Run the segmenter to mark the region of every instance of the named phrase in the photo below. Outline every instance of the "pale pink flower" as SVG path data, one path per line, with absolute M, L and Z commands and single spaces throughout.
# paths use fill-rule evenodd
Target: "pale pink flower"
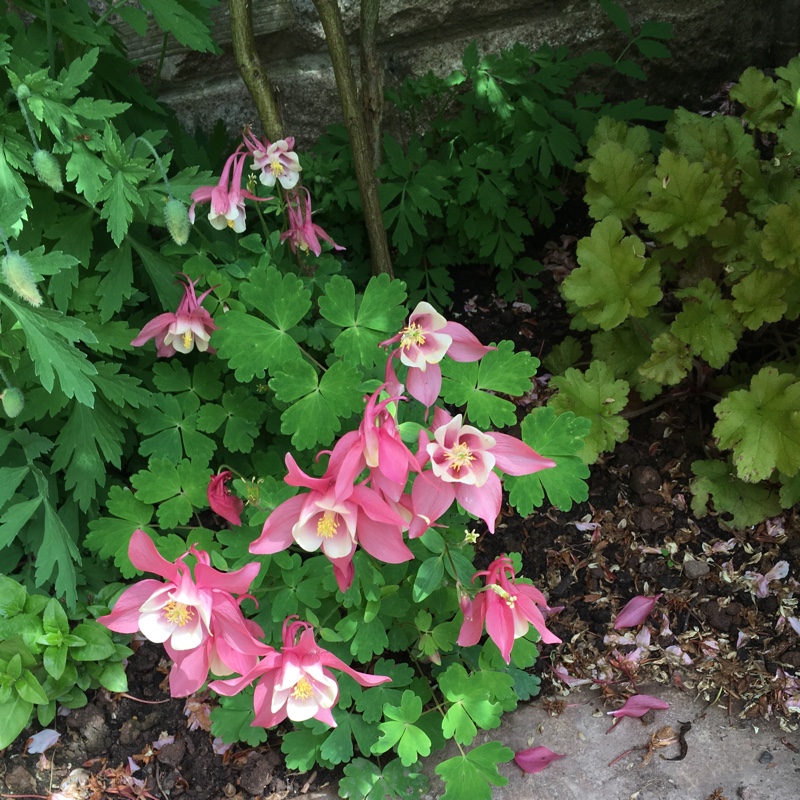
M 554 761 L 562 759 L 566 757 L 566 755 L 555 753 L 545 746 L 539 746 L 520 751 L 515 754 L 514 759 L 515 763 L 526 773 L 537 773 L 542 771 Z
M 351 562 L 357 545 L 361 545 L 369 554 L 386 563 L 399 563 L 413 559 L 413 555 L 403 541 L 402 533 L 407 521 L 374 490 L 364 485 L 338 485 L 337 479 L 349 447 L 348 440 L 340 440 L 332 452 L 327 471 L 321 478 L 314 478 L 301 471 L 290 454 L 285 455 L 288 473 L 284 481 L 290 485 L 305 487 L 311 491 L 293 497 L 278 506 L 265 521 L 261 534 L 250 546 L 250 553 L 271 554 L 284 550 L 294 542 L 308 552 L 319 550 L 332 562 L 338 585 L 343 592 L 349 587 L 353 574 Z
M 139 631 L 150 641 L 162 643 L 175 663 L 170 673 L 170 691 L 173 696 L 187 696 L 201 688 L 210 670 L 218 675 L 246 672 L 256 664 L 258 655 L 271 650 L 254 638 L 261 633 L 257 625 L 245 619 L 232 593 L 244 594 L 258 573 L 260 565 L 254 562 L 234 572 L 222 573 L 212 568 L 207 553 L 193 549 L 188 552 L 197 559 L 193 576 L 182 555 L 173 563 L 163 558 L 148 535 L 137 529 L 132 535 L 128 550 L 129 559 L 137 569 L 154 573 L 164 578 L 165 582 L 152 579 L 142 580 L 125 590 L 117 601 L 112 612 L 97 620 L 112 630 L 132 634 Z
M 141 346 L 151 339 L 155 339 L 158 357 L 171 357 L 177 352 L 187 354 L 196 347 L 201 352 L 213 352 L 209 347 L 210 335 L 218 328 L 209 313 L 201 304 L 214 287 L 206 291 L 198 298 L 195 291 L 197 281 L 193 281 L 186 275 L 181 273 L 186 279 L 183 296 L 175 313 L 164 313 L 154 318 L 143 327 L 139 334 L 130 344 L 136 347 Z
M 463 325 L 447 320 L 426 302 L 420 302 L 411 314 L 407 325 L 395 336 L 381 343 L 381 347 L 399 343 L 398 349 L 392 352 L 387 362 L 385 380 L 392 387 L 400 386 L 392 362 L 397 357 L 408 369 L 406 384 L 409 394 L 427 407 L 432 406 L 440 394 L 442 377 L 439 363 L 446 354 L 455 361 L 464 362 L 477 361 L 495 347 L 485 346 Z
M 330 243 L 335 250 L 345 250 L 343 246 L 338 245 L 319 225 L 313 223 L 310 196 L 309 191 L 302 186 L 287 193 L 286 197 L 289 226 L 287 230 L 281 234 L 280 241 L 288 241 L 292 252 L 296 252 L 298 248 L 304 252 L 312 251 L 318 257 L 321 253 L 320 238 Z M 305 196 L 300 195 L 302 191 Z
M 547 629 L 542 611 L 551 612 L 543 593 L 531 585 L 514 582 L 515 572 L 510 558 L 502 556 L 490 564 L 488 570 L 475 572 L 473 581 L 480 575 L 486 575 L 485 585 L 473 599 L 462 598 L 463 621 L 457 642 L 461 647 L 478 644 L 485 624 L 487 633 L 498 647 L 505 661 L 509 663 L 514 640 L 526 634 L 531 623 L 536 628 L 545 643 L 560 643 L 560 639 Z
M 618 614 L 615 621 L 614 629 L 620 629 L 628 627 L 634 627 L 643 623 L 649 616 L 658 600 L 663 595 L 660 593 L 653 597 L 637 596 L 631 599 Z
M 415 514 L 432 520 L 436 518 L 436 510 L 443 505 L 446 510 L 455 498 L 467 512 L 484 520 L 492 534 L 502 501 L 502 484 L 493 467 L 513 476 L 525 475 L 556 466 L 556 462 L 541 456 L 519 439 L 503 433 L 484 433 L 471 426 L 462 424 L 462 414 L 452 417 L 444 410 L 435 408 L 433 430 L 434 441 L 425 445 L 425 450 L 417 453 L 421 467 L 430 458 L 432 473 L 420 473 L 412 487 L 412 503 Z
M 272 198 L 261 198 L 242 188 L 242 174 L 244 162 L 247 157 L 240 146 L 227 160 L 221 174 L 220 180 L 216 186 L 202 186 L 192 192 L 191 197 L 193 201 L 189 211 L 190 222 L 195 223 L 195 206 L 199 203 L 211 202 L 208 218 L 211 226 L 220 231 L 230 227 L 237 233 L 243 233 L 246 227 L 245 199 L 261 201 Z
M 338 700 L 339 690 L 337 682 L 329 668 L 337 669 L 347 674 L 363 686 L 374 686 L 390 681 L 389 677 L 362 673 L 353 669 L 331 653 L 315 644 L 312 625 L 289 616 L 283 624 L 283 646 L 280 652 L 274 651 L 263 658 L 259 664 L 242 677 L 211 682 L 210 688 L 222 695 L 233 696 L 256 679 L 261 678 L 254 691 L 255 718 L 252 725 L 267 728 L 276 725 L 288 718 L 294 721 L 316 719 L 332 727 L 336 727 L 331 710 Z
M 244 501 L 230 492 L 226 484 L 232 478 L 232 474 L 229 470 L 225 470 L 212 477 L 207 488 L 207 496 L 209 505 L 213 512 L 220 516 L 233 525 L 241 527 L 241 514 L 244 508 Z
M 269 144 L 268 140 L 261 141 L 246 128 L 243 137 L 244 143 L 253 159 L 252 170 L 259 171 L 259 180 L 264 186 L 273 187 L 277 180 L 285 190 L 293 189 L 297 184 L 302 170 L 297 154 L 293 152 L 295 143 L 294 137 L 288 137 Z

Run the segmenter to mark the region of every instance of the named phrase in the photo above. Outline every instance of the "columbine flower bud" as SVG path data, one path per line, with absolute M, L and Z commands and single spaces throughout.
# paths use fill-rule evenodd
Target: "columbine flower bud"
M 42 297 L 39 291 L 32 271 L 26 259 L 18 253 L 10 253 L 3 257 L 0 267 L 0 272 L 7 285 L 19 296 L 36 308 L 42 305 Z
M 25 84 L 21 83 L 17 89 L 16 92 L 17 99 L 20 101 L 24 101 L 30 98 L 31 94 L 30 88 Z
M 165 209 L 165 220 L 166 226 L 173 240 L 177 245 L 182 246 L 188 241 L 191 225 L 187 208 L 182 202 L 172 197 L 166 204 Z
M 21 413 L 24 407 L 24 396 L 21 390 L 15 387 L 8 387 L 0 396 L 2 402 L 3 410 L 9 418 L 15 418 Z
M 63 184 L 61 176 L 61 169 L 59 163 L 50 151 L 40 149 L 35 151 L 33 158 L 33 164 L 36 174 L 40 181 L 48 186 L 55 192 L 61 192 L 63 189 Z

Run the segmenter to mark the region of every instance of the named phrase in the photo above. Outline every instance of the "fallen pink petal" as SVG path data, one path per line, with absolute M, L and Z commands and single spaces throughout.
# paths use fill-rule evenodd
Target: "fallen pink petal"
M 544 746 L 538 746 L 520 751 L 515 754 L 514 759 L 515 763 L 526 773 L 536 773 L 540 772 L 549 766 L 552 762 L 565 758 L 567 754 L 556 754 L 548 748 Z
M 653 696 L 637 694 L 629 698 L 621 708 L 614 711 L 607 712 L 608 714 L 617 718 L 618 720 L 624 717 L 641 717 L 650 710 L 665 710 L 670 707 L 669 703 Z
M 643 623 L 649 616 L 659 598 L 663 595 L 660 593 L 652 597 L 638 596 L 631 599 L 619 613 L 615 621 L 614 628 L 619 629 L 630 627 L 635 627 Z
M 53 746 L 59 741 L 61 734 L 52 729 L 44 729 L 29 738 L 27 744 L 27 753 L 34 754 L 43 753 L 48 749 Z

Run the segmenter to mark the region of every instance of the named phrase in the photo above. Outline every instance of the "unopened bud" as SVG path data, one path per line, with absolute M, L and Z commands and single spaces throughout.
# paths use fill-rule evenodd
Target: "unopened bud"
M 31 90 L 25 83 L 21 83 L 18 87 L 16 91 L 16 96 L 19 101 L 24 101 L 30 98 L 31 94 Z
M 42 306 L 42 297 L 39 291 L 32 271 L 26 259 L 18 253 L 10 253 L 3 257 L 0 267 L 0 272 L 6 284 L 20 297 L 35 307 Z
M 177 245 L 182 246 L 188 241 L 191 225 L 187 208 L 182 202 L 172 197 L 166 204 L 164 213 L 166 226 L 173 240 Z
M 33 156 L 33 164 L 36 174 L 40 181 L 56 192 L 61 192 L 63 189 L 63 184 L 61 176 L 61 169 L 59 163 L 53 154 L 46 150 L 38 149 Z
M 9 418 L 15 418 L 21 413 L 24 407 L 24 396 L 21 390 L 15 387 L 8 387 L 0 396 L 2 402 L 3 410 Z

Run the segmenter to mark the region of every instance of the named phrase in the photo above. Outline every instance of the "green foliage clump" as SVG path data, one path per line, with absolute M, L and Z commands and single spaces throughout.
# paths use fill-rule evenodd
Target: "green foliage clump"
M 592 458 L 626 436 L 624 393 L 613 388 L 616 382 L 634 388 L 644 400 L 692 379 L 715 399 L 713 436 L 721 453 L 730 452 L 730 461 L 699 461 L 694 463 L 693 512 L 704 516 L 708 499 L 737 526 L 749 526 L 796 503 L 800 460 L 800 343 L 794 326 L 800 313 L 800 191 L 797 184 L 800 113 L 796 101 L 800 78 L 800 56 L 770 78 L 755 68 L 747 69 L 729 95 L 743 106 L 743 121 L 726 115 L 705 116 L 678 109 L 668 122 L 662 149 L 653 158 L 645 129 L 608 118 L 600 122 L 589 142 L 589 158 L 577 167 L 586 174 L 586 200 L 591 217 L 597 221 L 590 235 L 577 243 L 578 266 L 560 286 L 579 330 L 591 330 L 593 364 L 584 374 L 572 368 L 552 382 L 560 391 L 550 403 L 557 410 L 571 409 L 594 421 L 585 456 Z

